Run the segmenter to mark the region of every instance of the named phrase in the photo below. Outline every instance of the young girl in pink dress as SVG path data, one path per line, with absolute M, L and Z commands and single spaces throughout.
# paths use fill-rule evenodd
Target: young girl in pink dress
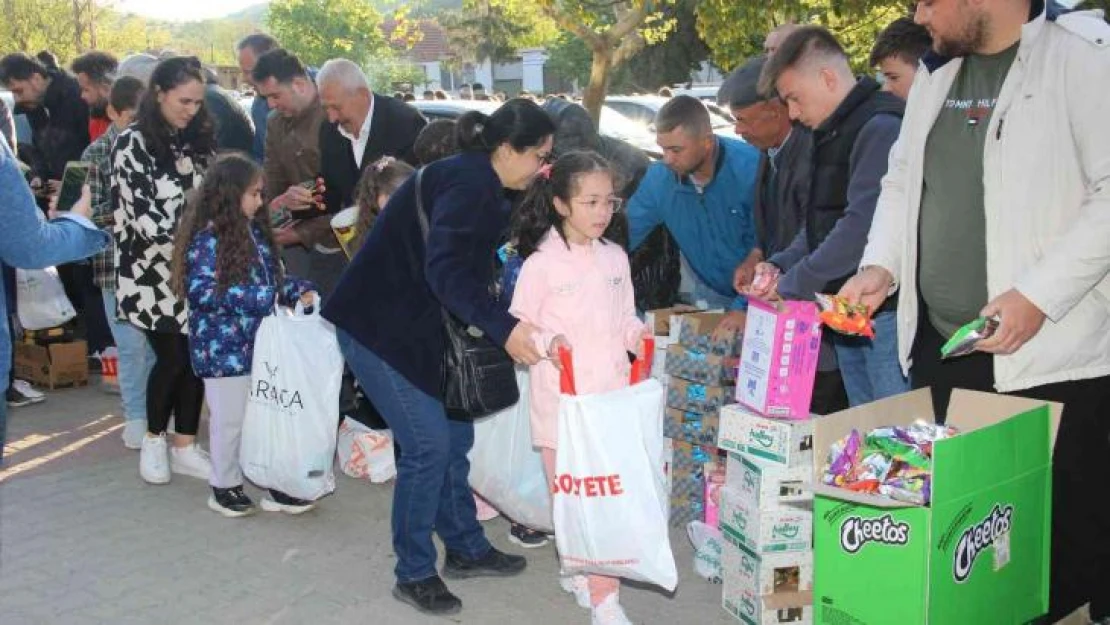
M 622 202 L 614 193 L 614 174 L 606 161 L 592 152 L 571 152 L 560 157 L 553 165 L 540 170 L 513 222 L 518 252 L 524 261 L 509 310 L 514 316 L 539 328 L 540 350 L 551 358 L 531 367 L 531 420 L 533 444 L 540 448 L 549 482 L 555 473 L 560 373 L 556 366 L 559 346 L 571 348 L 577 393 L 588 394 L 616 390 L 629 384 L 630 368 L 629 352 L 637 352 L 647 328 L 636 316 L 629 261 L 622 247 L 603 238 Z M 573 593 L 582 607 L 591 607 L 593 625 L 621 625 L 630 623 L 618 602 L 619 578 L 592 575 L 562 577 L 560 582 L 565 591 Z

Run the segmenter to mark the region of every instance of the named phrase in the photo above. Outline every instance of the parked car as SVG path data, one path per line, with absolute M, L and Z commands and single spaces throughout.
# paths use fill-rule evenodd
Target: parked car
M 661 154 L 653 133 L 648 132 L 639 124 L 605 105 L 602 109 L 599 131 L 602 136 L 621 140 L 637 148 L 654 158 L 658 158 Z M 456 119 L 470 110 L 477 110 L 487 114 L 494 112 L 500 105 L 494 102 L 470 100 L 420 100 L 408 103 L 421 111 L 428 120 L 445 119 Z
M 654 133 L 655 129 L 654 122 L 659 110 L 668 102 L 667 98 L 656 96 L 608 96 L 605 101 L 606 105 L 628 118 L 643 125 L 649 132 Z M 710 109 L 710 118 L 713 131 L 716 135 L 737 139 L 733 122 L 716 114 Z

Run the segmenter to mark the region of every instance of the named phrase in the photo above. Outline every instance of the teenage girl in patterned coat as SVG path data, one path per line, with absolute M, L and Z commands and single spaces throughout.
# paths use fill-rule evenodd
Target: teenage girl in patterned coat
M 262 320 L 274 310 L 275 304 L 292 305 L 299 299 L 309 306 L 316 294 L 312 284 L 286 275 L 275 253 L 269 217 L 262 207 L 262 169 L 246 155 L 233 153 L 220 158 L 209 168 L 205 179 L 183 216 L 174 253 L 172 285 L 175 294 L 188 302 L 189 347 L 193 372 L 204 380 L 204 392 L 210 412 L 210 444 L 212 465 L 210 509 L 227 517 L 241 517 L 254 511 L 253 503 L 243 490 L 243 476 L 239 461 L 242 426 L 247 405 L 255 337 Z M 262 499 L 262 509 L 296 514 L 311 509 L 312 504 L 271 489 L 271 499 Z
M 119 134 L 111 155 L 111 191 L 118 200 L 113 233 L 117 242 L 118 317 L 145 331 L 156 358 L 148 382 L 147 402 L 148 430 L 141 447 L 140 476 L 150 484 L 168 484 L 172 472 L 208 480 L 211 470 L 208 455 L 195 444 L 203 398 L 203 384 L 189 368 L 185 303 L 172 293 L 169 282 L 176 230 L 187 192 L 198 186 L 214 148 L 213 127 L 203 103 L 205 83 L 200 62 L 194 57 L 171 57 L 160 62 L 153 73 L 134 124 Z M 171 413 L 176 421 L 172 452 L 168 450 L 166 434 Z

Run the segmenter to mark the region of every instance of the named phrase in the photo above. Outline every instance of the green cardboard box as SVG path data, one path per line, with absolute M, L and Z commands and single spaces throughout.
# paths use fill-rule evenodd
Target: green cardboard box
M 1047 612 L 1051 516 L 1051 456 L 1061 406 L 1026 399 L 958 390 L 952 395 L 947 422 L 961 430 L 958 436 L 935 443 L 931 507 L 921 507 L 819 484 L 824 458 L 815 466 L 815 623 L 872 625 L 963 624 L 987 625 L 1024 623 Z M 838 413 L 815 421 L 814 446 L 823 457 L 832 443 L 856 428 L 862 433 L 877 427 L 909 424 L 918 419 L 934 420 L 929 391 L 924 389 Z

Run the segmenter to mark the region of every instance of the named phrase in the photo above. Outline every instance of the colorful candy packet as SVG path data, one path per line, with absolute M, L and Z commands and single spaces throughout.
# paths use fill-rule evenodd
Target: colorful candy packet
M 815 301 L 819 310 L 819 317 L 823 324 L 833 330 L 842 334 L 874 338 L 874 327 L 871 319 L 869 306 L 861 304 L 852 304 L 844 298 L 837 295 L 825 294 L 815 294 Z
M 997 317 L 988 318 L 980 317 L 958 329 L 941 349 L 941 355 L 943 359 L 958 357 L 970 354 L 975 351 L 978 342 L 992 336 L 997 329 L 999 322 Z

